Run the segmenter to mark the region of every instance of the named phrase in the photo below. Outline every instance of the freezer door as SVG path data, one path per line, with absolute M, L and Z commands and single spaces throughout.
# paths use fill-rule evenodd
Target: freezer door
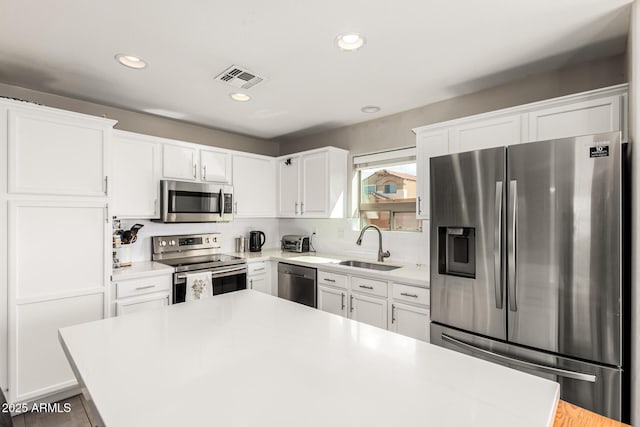
M 622 404 L 624 398 L 622 390 L 622 373 L 620 369 L 584 362 L 537 351 L 522 347 L 492 340 L 431 323 L 431 343 L 446 348 L 557 382 L 560 384 L 560 395 L 561 399 L 605 416 L 628 423 L 629 413 L 623 413 Z
M 431 299 L 431 318 L 436 321 L 480 334 L 506 339 L 506 319 L 503 257 L 504 247 L 505 192 L 504 188 L 505 170 L 505 147 L 497 148 L 432 158 L 430 167 L 431 177 L 430 275 Z
M 573 357 L 621 367 L 621 150 L 619 132 L 518 145 L 508 148 L 507 254 L 508 262 L 508 339 L 512 342 Z

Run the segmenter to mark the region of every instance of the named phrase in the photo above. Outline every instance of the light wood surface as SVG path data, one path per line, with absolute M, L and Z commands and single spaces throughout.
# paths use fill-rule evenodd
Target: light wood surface
M 602 416 L 564 401 L 560 400 L 558 406 L 555 417 L 554 427 L 620 427 L 627 426 L 629 425 Z

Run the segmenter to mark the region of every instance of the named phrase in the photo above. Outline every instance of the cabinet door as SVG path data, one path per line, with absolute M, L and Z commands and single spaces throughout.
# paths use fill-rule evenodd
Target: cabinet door
M 104 318 L 104 293 L 93 294 L 21 304 L 12 308 L 9 363 L 9 401 L 17 402 L 40 398 L 47 394 L 53 393 L 77 386 L 77 382 L 65 356 L 58 339 L 58 329 Z M 46 273 L 42 275 L 41 280 L 52 284 L 52 278 Z
M 530 141 L 545 140 L 623 130 L 623 140 L 626 140 L 626 130 L 622 127 L 621 109 L 625 97 L 620 95 L 603 98 L 543 109 L 529 113 L 529 133 Z
M 51 299 L 77 293 L 105 290 L 110 272 L 110 255 L 109 228 L 106 203 L 102 202 L 82 203 L 78 202 L 11 201 L 9 205 L 9 286 L 17 303 L 35 299 Z
M 444 155 L 449 153 L 449 133 L 448 129 L 444 129 L 432 132 L 423 132 L 417 134 L 417 158 L 416 162 L 417 174 L 417 179 L 416 216 L 420 219 L 430 219 L 430 158 L 437 156 Z
M 293 217 L 299 215 L 299 205 L 300 201 L 299 194 L 300 166 L 300 157 L 296 156 L 278 159 L 278 204 L 277 208 L 279 217 Z
M 194 148 L 170 144 L 163 144 L 163 177 L 168 179 L 187 180 L 196 180 L 197 176 L 197 150 Z
M 390 312 L 391 319 L 390 330 L 413 338 L 425 341 L 429 341 L 429 310 L 426 308 L 421 308 L 397 302 L 392 302 Z
M 201 180 L 207 182 L 231 183 L 232 176 L 231 169 L 231 154 L 227 152 L 219 150 L 200 149 Z
M 122 218 L 159 218 L 159 189 L 160 167 L 160 144 L 156 142 L 122 134 L 118 134 L 113 137 L 112 152 L 112 214 Z
M 330 180 L 328 163 L 329 153 L 325 151 L 302 155 L 301 160 L 301 188 L 300 211 L 301 216 L 321 218 L 329 216 L 329 184 Z
M 252 276 L 247 279 L 248 283 L 248 289 L 253 289 L 262 293 L 271 294 L 271 283 L 269 279 L 269 275 L 265 274 L 259 274 L 261 275 Z
M 108 141 L 110 130 L 103 125 L 98 127 L 97 120 L 77 118 L 71 118 L 66 115 L 49 112 L 22 110 L 10 110 L 8 120 L 8 175 L 9 193 L 20 193 L 91 196 L 105 196 L 107 189 L 106 164 Z
M 238 217 L 275 217 L 276 193 L 276 177 L 275 160 L 270 158 L 257 157 L 242 155 L 233 155 L 233 164 L 234 202 L 234 214 Z
M 385 299 L 373 297 L 352 293 L 350 296 L 350 301 L 351 319 L 365 323 L 385 329 L 387 329 L 387 300 Z
M 516 144 L 522 142 L 521 129 L 522 115 L 514 115 L 510 116 L 486 119 L 454 127 L 451 131 L 450 137 L 451 141 L 451 152 L 463 152 Z
M 144 296 L 145 297 L 128 298 L 116 301 L 116 315 L 119 316 L 164 307 L 169 305 L 170 301 L 169 293 L 157 293 Z
M 347 292 L 344 290 L 318 285 L 317 290 L 317 299 L 318 309 L 324 311 L 342 316 L 347 318 L 347 311 L 346 307 L 347 299 Z

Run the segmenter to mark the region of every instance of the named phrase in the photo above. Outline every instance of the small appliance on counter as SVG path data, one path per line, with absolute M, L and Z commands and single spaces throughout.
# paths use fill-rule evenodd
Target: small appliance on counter
M 265 233 L 261 231 L 251 231 L 249 235 L 249 252 L 260 252 L 265 243 L 266 239 Z
M 301 253 L 310 251 L 310 246 L 309 244 L 310 240 L 308 236 L 300 235 L 284 235 L 281 240 L 281 249 L 284 251 Z
M 235 243 L 235 252 L 237 253 L 241 253 L 245 252 L 246 240 L 245 236 L 241 236 L 236 238 Z

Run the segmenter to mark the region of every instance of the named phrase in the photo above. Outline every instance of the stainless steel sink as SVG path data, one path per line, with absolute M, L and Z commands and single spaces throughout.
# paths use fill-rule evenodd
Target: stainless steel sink
M 397 266 L 381 264 L 372 263 L 353 260 L 348 260 L 338 263 L 341 265 L 374 270 L 387 271 L 397 269 L 402 267 Z

